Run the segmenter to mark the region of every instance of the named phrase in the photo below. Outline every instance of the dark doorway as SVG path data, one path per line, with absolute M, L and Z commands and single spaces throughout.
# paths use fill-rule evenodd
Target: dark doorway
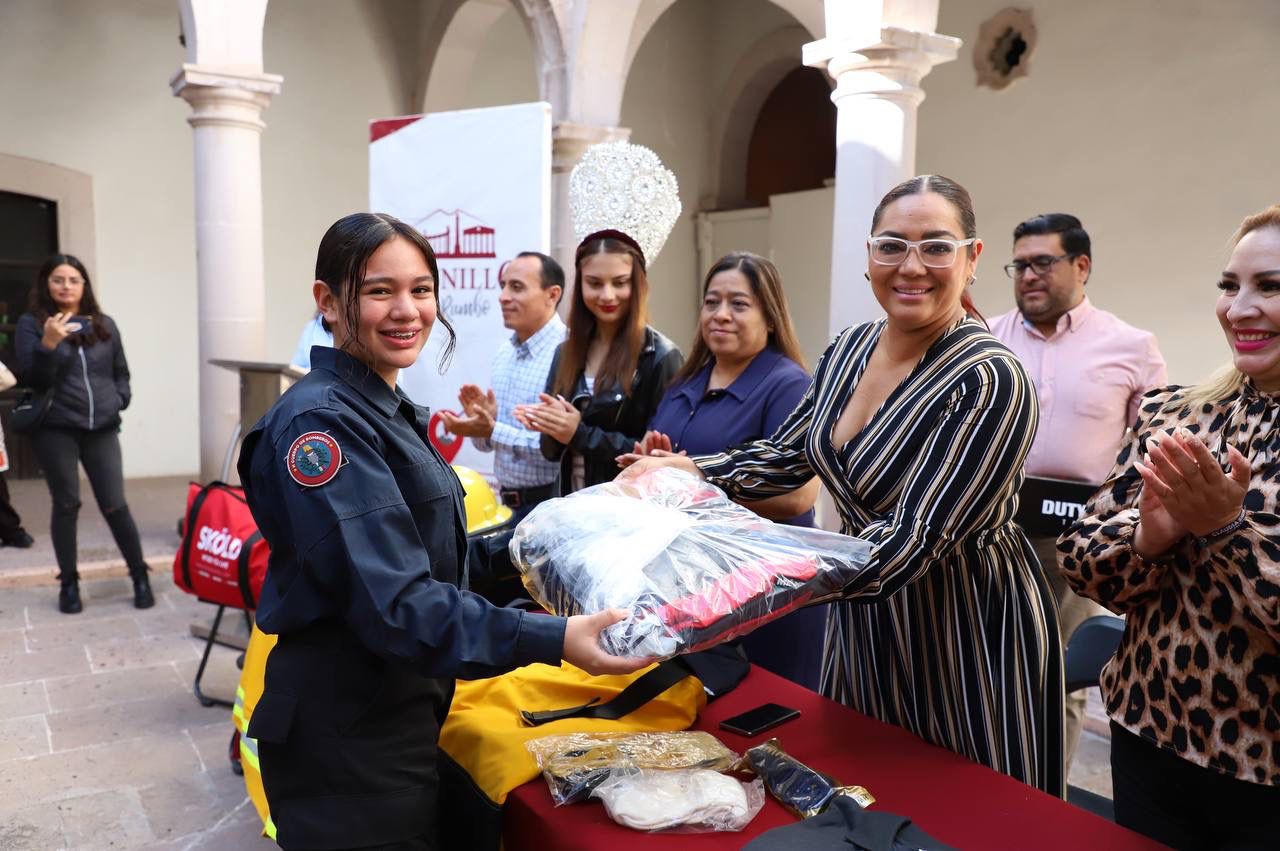
M 754 206 L 768 206 L 770 195 L 819 188 L 835 174 L 835 141 L 836 111 L 831 99 L 831 90 L 823 71 L 799 66 L 782 79 L 766 99 L 757 118 L 748 147 L 746 186 L 747 202 Z
M 0 191 L 0 358 L 11 371 L 17 372 L 14 348 L 14 336 L 17 319 L 26 309 L 28 295 L 40 265 L 58 249 L 57 224 L 57 204 L 51 200 L 16 193 Z M 19 387 L 0 393 L 0 422 L 4 430 L 5 445 L 10 457 L 9 475 L 19 478 L 37 478 L 40 474 L 30 442 L 25 436 L 12 433 L 9 428 L 9 416 L 21 387 L 20 382 Z

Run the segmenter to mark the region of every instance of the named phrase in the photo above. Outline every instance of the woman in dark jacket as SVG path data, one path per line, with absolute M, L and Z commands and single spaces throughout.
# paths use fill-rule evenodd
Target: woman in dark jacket
M 544 457 L 561 462 L 560 493 L 565 494 L 613 479 L 618 474 L 617 456 L 631 451 L 643 436 L 669 382 L 683 364 L 683 356 L 674 343 L 646 324 L 648 287 L 644 255 L 636 241 L 623 232 L 610 230 L 587 235 L 576 251 L 574 292 L 569 317 L 569 333 L 553 359 L 547 386 L 539 404 L 517 406 L 515 416 L 529 428 L 542 433 L 541 446 Z
M 78 588 L 76 526 L 80 504 L 78 464 L 82 462 L 100 509 L 127 564 L 133 582 L 135 607 L 142 609 L 154 605 L 137 529 L 125 499 L 119 439 L 120 413 L 130 404 L 130 375 L 118 329 L 111 318 L 100 313 L 86 267 L 76 257 L 62 253 L 49 258 L 39 270 L 28 310 L 18 321 L 15 344 L 20 377 L 26 385 L 38 391 L 53 388 L 53 399 L 48 413 L 32 439 L 52 497 L 51 535 L 60 572 L 59 610 L 68 614 L 83 610 Z
M 599 632 L 624 616 L 618 609 L 565 619 L 494 606 L 465 589 L 469 570 L 462 485 L 428 438 L 430 414 L 395 386 L 401 370 L 414 365 L 431 331 L 446 334 L 442 364 L 453 347 L 453 330 L 439 310 L 437 261 L 428 241 L 409 225 L 384 214 L 356 213 L 335 222 L 320 242 L 312 293 L 334 336 L 334 348 L 313 347 L 310 373 L 282 396 L 244 439 L 238 466 L 249 506 L 272 552 L 257 614 L 260 629 L 279 638 L 266 663 L 263 690 L 246 733 L 257 741 L 261 775 L 278 843 L 284 849 L 468 849 L 457 837 L 469 831 L 454 803 L 467 795 L 463 780 L 436 748 L 457 678 L 482 679 L 534 662 L 558 665 L 562 658 L 593 674 L 630 674 L 649 661 L 607 655 L 599 644 Z

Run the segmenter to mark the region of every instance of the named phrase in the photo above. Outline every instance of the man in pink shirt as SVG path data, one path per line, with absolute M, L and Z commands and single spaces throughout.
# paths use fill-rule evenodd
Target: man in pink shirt
M 990 331 L 1020 358 L 1037 388 L 1040 408 L 1039 428 L 1024 467 L 1027 476 L 1100 484 L 1109 474 L 1128 427 L 1135 419 L 1142 394 L 1167 382 L 1166 365 L 1153 336 L 1092 305 L 1084 291 L 1092 270 L 1090 238 L 1076 216 L 1053 212 L 1028 219 L 1015 228 L 1013 261 L 1004 267 L 1014 282 L 1017 308 L 990 321 Z M 1054 538 L 1030 539 L 1058 599 L 1061 636 L 1064 649 L 1079 623 L 1105 611 L 1095 603 L 1073 593 L 1059 574 Z M 1068 771 L 1078 740 L 1085 702 L 1084 691 L 1067 696 L 1065 751 Z

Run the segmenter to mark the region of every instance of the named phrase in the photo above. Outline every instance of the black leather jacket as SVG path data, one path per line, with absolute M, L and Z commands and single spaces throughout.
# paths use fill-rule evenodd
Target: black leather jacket
M 91 431 L 120 426 L 120 411 L 126 409 L 131 399 L 130 374 L 118 328 L 108 315 L 99 314 L 94 321 L 103 323 L 111 333 L 110 339 L 78 346 L 66 338 L 51 352 L 41 345 L 43 326 L 32 313 L 26 313 L 19 318 L 15 336 L 15 346 L 19 377 L 25 385 L 40 392 L 58 383 L 44 426 L 81 429 Z
M 670 381 L 683 364 L 684 356 L 672 341 L 651 327 L 646 327 L 645 340 L 632 381 L 631 395 L 625 396 L 617 386 L 606 388 L 594 395 L 588 394 L 583 373 L 578 374 L 571 401 L 582 414 L 582 420 L 568 446 L 545 434 L 541 438 L 541 451 L 548 460 L 561 462 L 559 489 L 562 494 L 571 491 L 573 451 L 583 456 L 586 487 L 612 480 L 619 473 L 616 456 L 632 451 L 635 442 L 641 439 Z M 547 392 L 551 394 L 563 349 L 562 345 L 555 352 L 548 376 Z

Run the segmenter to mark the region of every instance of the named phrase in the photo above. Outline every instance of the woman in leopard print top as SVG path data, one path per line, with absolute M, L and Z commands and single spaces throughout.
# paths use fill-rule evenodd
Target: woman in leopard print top
M 1274 847 L 1280 837 L 1280 471 L 1280 205 L 1244 220 L 1221 283 L 1216 312 L 1233 353 L 1233 364 L 1203 386 L 1156 390 L 1146 396 L 1130 442 L 1120 453 L 1110 478 L 1088 503 L 1083 516 L 1059 539 L 1059 562 L 1076 591 L 1127 617 L 1124 638 L 1102 674 L 1101 686 L 1112 722 L 1112 757 L 1116 820 L 1175 847 Z

